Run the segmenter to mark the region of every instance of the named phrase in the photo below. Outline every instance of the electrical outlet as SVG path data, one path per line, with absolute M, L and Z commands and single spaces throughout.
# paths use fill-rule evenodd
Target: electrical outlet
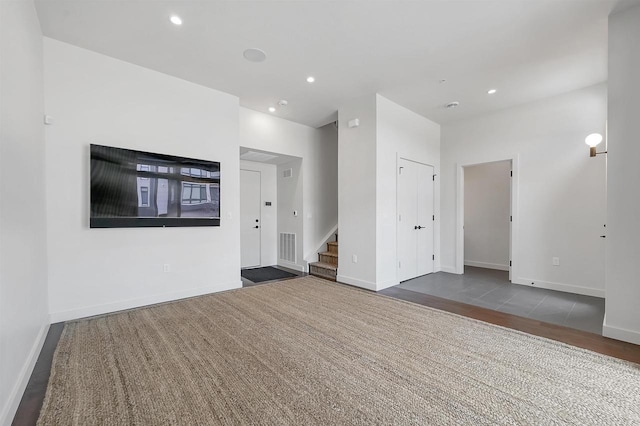
M 352 262 L 354 263 L 358 263 L 358 259 L 357 255 L 353 254 L 355 255 L 352 255 Z
M 560 264 L 560 260 L 559 257 L 553 257 L 552 260 L 552 265 L 557 266 L 561 265 Z
M 163 272 L 168 273 L 170 272 L 170 264 L 167 263 L 163 265 Z

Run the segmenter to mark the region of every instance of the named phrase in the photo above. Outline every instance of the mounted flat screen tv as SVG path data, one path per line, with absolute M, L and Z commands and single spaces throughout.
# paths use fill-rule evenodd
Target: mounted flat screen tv
M 91 154 L 90 228 L 149 227 L 214 226 L 220 226 L 220 163 L 216 162 L 96 145 L 92 144 L 90 148 Z

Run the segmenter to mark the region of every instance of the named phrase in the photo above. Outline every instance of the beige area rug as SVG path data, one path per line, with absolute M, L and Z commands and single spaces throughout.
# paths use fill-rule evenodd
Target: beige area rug
M 49 387 L 38 424 L 47 425 L 281 424 L 285 425 L 380 424 L 446 425 L 451 424 L 546 424 L 605 425 L 640 424 L 640 366 L 538 337 L 310 277 L 306 277 L 67 323 L 56 351 Z

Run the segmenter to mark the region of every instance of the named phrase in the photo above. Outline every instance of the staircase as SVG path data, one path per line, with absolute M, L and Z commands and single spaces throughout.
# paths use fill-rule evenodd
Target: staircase
M 338 264 L 338 235 L 335 233 L 335 241 L 327 243 L 327 251 L 318 253 L 319 257 L 319 262 L 314 262 L 309 264 L 309 274 L 333 281 L 336 281 Z

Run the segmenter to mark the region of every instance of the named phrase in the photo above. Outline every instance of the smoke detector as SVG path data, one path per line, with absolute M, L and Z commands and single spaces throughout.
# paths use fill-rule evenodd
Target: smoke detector
M 460 103 L 457 101 L 453 101 L 455 102 L 451 102 L 445 105 L 445 108 L 450 109 L 458 107 Z
M 288 101 L 287 101 L 283 99 L 279 101 L 278 100 L 278 105 L 282 107 L 286 107 L 288 105 Z
M 258 63 L 266 60 L 266 53 L 263 51 L 257 48 L 248 48 L 250 49 L 246 49 L 243 53 L 244 58 L 249 61 Z

